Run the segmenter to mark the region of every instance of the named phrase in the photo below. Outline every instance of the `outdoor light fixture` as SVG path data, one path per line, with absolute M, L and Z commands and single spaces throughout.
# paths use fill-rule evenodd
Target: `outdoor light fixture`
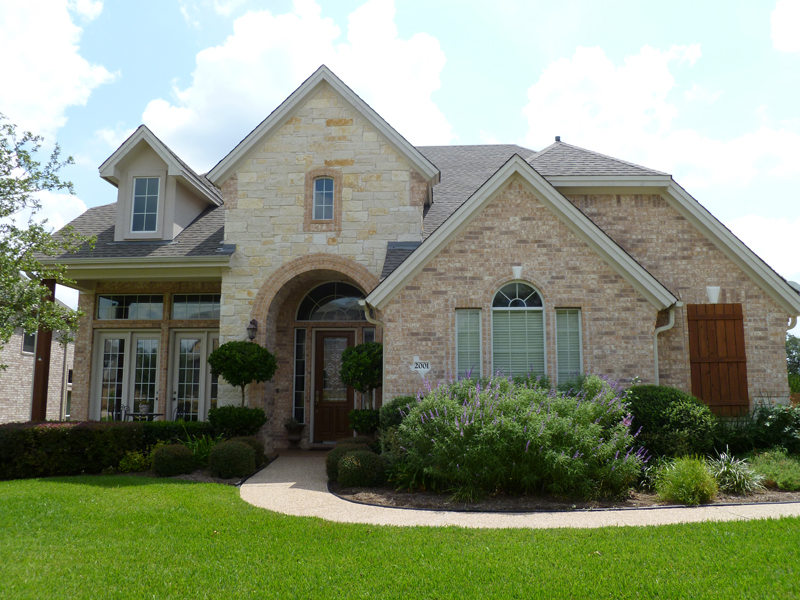
M 247 334 L 250 341 L 254 340 L 258 327 L 257 319 L 252 319 L 246 328 Z
M 708 297 L 709 303 L 713 304 L 717 304 L 719 300 L 720 290 L 720 286 L 706 286 L 707 295 Z

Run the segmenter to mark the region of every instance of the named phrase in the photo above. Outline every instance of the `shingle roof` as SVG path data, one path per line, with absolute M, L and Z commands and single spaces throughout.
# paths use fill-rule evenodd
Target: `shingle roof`
M 387 253 L 382 267 L 381 280 L 382 280 L 394 271 L 420 244 L 419 242 L 388 242 Z
M 224 207 L 210 207 L 202 213 L 172 241 L 136 241 L 114 242 L 114 232 L 117 203 L 91 208 L 70 223 L 79 234 L 98 237 L 93 251 L 86 244 L 75 254 L 64 254 L 58 257 L 65 262 L 85 258 L 176 258 L 187 257 L 220 256 L 218 251 L 224 239 Z
M 523 156 L 543 177 L 566 176 L 648 176 L 659 175 L 663 176 L 667 174 L 569 144 L 557 141 L 530 158 Z

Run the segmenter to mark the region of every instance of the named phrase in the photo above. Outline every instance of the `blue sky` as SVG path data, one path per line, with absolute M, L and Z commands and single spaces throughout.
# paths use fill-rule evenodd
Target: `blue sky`
M 46 196 L 44 214 L 58 227 L 89 207 L 115 201 L 115 188 L 99 179 L 96 169 L 135 127 L 144 122 L 197 171 L 207 171 L 319 66 L 324 62 L 414 144 L 516 143 L 539 150 L 560 135 L 564 141 L 671 173 L 677 181 L 786 278 L 800 281 L 800 55 L 800 0 L 673 2 L 580 1 L 362 0 L 160 0 L 156 1 L 32 0 L 0 5 L 0 50 L 8 67 L 0 93 L 0 109 L 11 121 L 55 141 L 77 161 L 66 174 L 76 185 L 76 198 Z

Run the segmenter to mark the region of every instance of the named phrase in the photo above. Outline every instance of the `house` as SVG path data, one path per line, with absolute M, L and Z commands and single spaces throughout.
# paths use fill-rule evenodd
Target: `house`
M 248 404 L 264 407 L 270 419 L 264 434 L 277 447 L 287 443 L 280 421 L 291 414 L 306 424 L 303 445 L 349 436 L 347 413 L 359 399 L 338 378 L 342 349 L 371 339 L 384 342 L 384 398 L 418 391 L 427 382 L 494 373 L 545 375 L 561 383 L 580 373 L 598 372 L 623 381 L 669 384 L 696 394 L 721 414 L 739 414 L 762 395 L 788 396 L 784 339 L 800 310 L 800 295 L 668 175 L 559 141 L 537 151 L 513 145 L 415 147 L 323 65 L 206 174 L 198 175 L 146 127 L 141 125 L 100 167 L 100 176 L 117 188 L 117 202 L 90 209 L 71 223 L 81 233 L 97 235 L 96 247 L 53 259 L 66 264 L 80 291 L 80 306 L 86 313 L 76 340 L 72 411 L 77 418 L 105 419 L 119 402 L 136 411 L 143 400 L 166 418 L 203 418 L 216 403 L 238 403 L 237 392 L 211 378 L 206 357 L 221 341 L 247 339 L 250 324 L 255 340 L 277 354 L 279 370 L 271 383 L 249 386 Z
M 9 342 L 0 349 L 0 364 L 6 365 L 6 369 L 0 373 L 0 423 L 30 421 L 32 414 L 32 400 L 37 334 L 27 334 L 19 327 L 14 332 Z M 74 345 L 71 341 L 65 346 L 60 343 L 60 335 L 54 334 L 51 344 L 50 366 L 47 389 L 47 420 L 64 420 L 70 418 L 72 387 Z

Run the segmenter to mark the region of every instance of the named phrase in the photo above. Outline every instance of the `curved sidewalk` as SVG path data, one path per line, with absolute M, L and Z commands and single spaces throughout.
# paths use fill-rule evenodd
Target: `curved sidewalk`
M 252 505 L 288 515 L 318 517 L 329 521 L 378 525 L 411 526 L 456 526 L 474 528 L 593 528 L 609 526 L 640 526 L 712 521 L 746 520 L 787 516 L 800 516 L 800 503 L 711 506 L 684 508 L 657 508 L 542 513 L 478 513 L 418 510 L 361 505 L 340 499 L 327 491 L 324 452 L 288 452 L 281 455 L 267 467 L 249 479 L 242 486 L 240 492 L 241 498 Z

